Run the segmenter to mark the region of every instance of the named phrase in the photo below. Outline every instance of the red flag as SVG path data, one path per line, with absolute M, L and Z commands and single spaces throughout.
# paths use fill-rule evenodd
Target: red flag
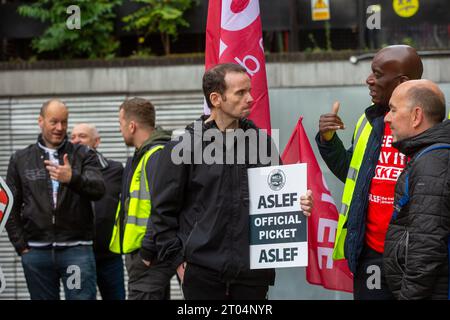
M 349 292 L 353 292 L 353 276 L 349 269 L 346 260 L 333 261 L 332 255 L 336 233 L 338 217 L 338 212 L 333 199 L 327 187 L 322 173 L 314 154 L 308 138 L 302 124 L 302 117 L 300 117 L 296 127 L 283 153 L 282 158 L 282 164 L 307 163 L 308 189 L 312 190 L 314 201 L 314 207 L 311 215 L 308 220 L 308 266 L 306 269 L 306 278 L 309 283 L 317 285 L 321 285 L 325 288 L 329 289 Z
M 252 95 L 254 101 L 249 118 L 259 127 L 267 130 L 271 133 L 269 101 L 265 65 L 265 60 L 262 36 L 262 27 L 258 0 L 213 0 L 209 1 L 206 37 L 205 70 L 207 70 L 215 65 L 219 63 L 236 63 L 245 67 L 251 79 L 252 87 Z M 209 114 L 209 108 L 205 105 L 205 114 Z
M 7 185 L 5 181 L 0 177 L 0 233 L 1 233 L 5 225 L 12 207 L 13 200 L 11 192 Z
M 13 198 L 10 190 L 7 185 L 5 181 L 0 177 L 0 234 L 5 226 L 13 204 Z M 6 285 L 5 281 L 5 277 L 0 267 L 0 293 L 2 293 Z

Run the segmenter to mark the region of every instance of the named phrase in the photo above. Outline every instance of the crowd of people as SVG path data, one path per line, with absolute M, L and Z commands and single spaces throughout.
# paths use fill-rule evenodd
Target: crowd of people
M 63 284 L 66 299 L 95 299 L 97 285 L 103 300 L 125 300 L 123 254 L 128 275 L 128 300 L 158 300 L 170 298 L 170 279 L 176 275 L 186 299 L 204 300 L 209 299 L 224 300 L 266 299 L 269 287 L 275 283 L 275 269 L 250 269 L 249 236 L 249 189 L 247 169 L 280 164 L 279 154 L 267 147 L 268 162 L 253 154 L 261 155 L 262 148 L 273 145 L 272 139 L 247 118 L 252 107 L 251 82 L 245 68 L 232 63 L 217 65 L 206 71 L 202 83 L 205 100 L 211 112 L 188 125 L 181 136 L 173 138 L 172 133 L 157 126 L 156 110 L 150 101 L 140 98 L 127 99 L 118 108 L 118 121 L 125 145 L 136 148 L 125 166 L 102 155 L 97 149 L 101 142 L 100 134 L 93 123 L 77 123 L 68 134 L 69 105 L 56 98 L 43 103 L 38 120 L 41 131 L 35 143 L 11 155 L 6 180 L 14 197 L 14 204 L 6 227 L 10 240 L 21 259 L 31 299 L 59 299 L 60 280 Z M 437 85 L 428 80 L 420 80 L 423 70 L 421 59 L 412 47 L 400 45 L 386 47 L 378 52 L 372 62 L 372 70 L 366 81 L 373 104 L 369 106 L 356 124 L 350 149 L 346 150 L 336 131 L 346 128 L 339 114 L 339 103 L 334 103 L 331 113 L 320 116 L 318 133 L 315 139 L 322 157 L 332 172 L 345 184 L 333 257 L 347 260 L 354 277 L 354 299 L 359 300 L 386 299 L 447 299 L 449 287 L 448 239 L 450 234 L 450 135 L 449 120 L 445 120 L 445 97 Z M 229 158 L 230 146 L 220 145 L 215 154 L 221 161 L 213 163 L 197 158 L 214 142 L 205 138 L 210 129 L 225 136 L 238 130 L 255 132 L 267 144 L 252 146 L 244 140 L 234 140 L 232 151 L 243 150 L 244 159 Z M 300 198 L 301 215 L 311 216 L 314 195 L 309 191 Z M 373 265 L 381 271 L 380 285 L 375 287 L 367 285 Z M 176 155 L 184 161 L 173 161 Z

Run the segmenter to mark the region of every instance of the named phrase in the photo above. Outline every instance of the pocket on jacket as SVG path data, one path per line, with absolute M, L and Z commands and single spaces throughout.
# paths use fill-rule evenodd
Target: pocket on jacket
M 394 251 L 394 258 L 393 260 L 398 269 L 403 273 L 405 273 L 405 267 L 407 263 L 408 248 L 409 238 L 409 231 L 405 230 L 397 244 Z

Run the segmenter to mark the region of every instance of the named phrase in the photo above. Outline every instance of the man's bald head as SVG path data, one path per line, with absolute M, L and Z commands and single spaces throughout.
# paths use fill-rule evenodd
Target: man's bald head
M 100 136 L 97 129 L 95 125 L 88 123 L 79 123 L 74 126 L 72 130 L 71 137 L 71 142 L 75 144 L 81 144 L 86 145 L 94 149 L 96 149 L 100 143 Z
M 439 87 L 432 81 L 425 79 L 419 80 L 411 80 L 400 85 L 398 89 L 404 90 L 406 99 L 409 101 L 409 107 L 412 108 L 417 106 L 423 109 L 425 116 L 430 123 L 435 124 L 442 122 L 445 117 L 445 96 Z
M 428 80 L 410 80 L 399 85 L 394 91 L 390 100 L 389 105 L 390 110 L 385 117 L 385 122 L 390 125 L 394 142 L 396 142 L 420 134 L 444 120 L 445 116 L 445 99 L 443 93 L 436 84 Z
M 372 98 L 373 103 L 387 109 L 393 91 L 399 84 L 409 80 L 421 78 L 423 70 L 422 62 L 415 49 L 409 46 L 403 45 L 395 45 L 381 49 L 375 56 L 371 64 L 372 72 L 368 77 L 366 81 L 369 88 L 369 94 Z
M 50 106 L 52 109 L 57 108 L 62 108 L 66 109 L 67 112 L 67 105 L 66 107 L 65 103 L 58 99 L 51 99 L 43 103 L 40 110 L 40 116 L 45 117 L 47 110 Z
M 382 49 L 377 53 L 375 57 L 383 57 L 383 61 L 388 62 L 394 63 L 400 74 L 407 76 L 409 80 L 418 79 L 422 78 L 423 70 L 423 65 L 421 60 L 415 49 L 407 45 L 392 45 Z

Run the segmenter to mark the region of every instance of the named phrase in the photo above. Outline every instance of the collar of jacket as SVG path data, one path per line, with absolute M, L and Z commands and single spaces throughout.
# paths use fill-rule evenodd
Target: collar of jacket
M 37 141 L 37 145 L 39 148 L 39 149 L 43 150 L 40 145 L 45 146 L 46 146 L 45 142 L 42 136 L 42 134 L 39 134 Z M 68 141 L 68 138 L 66 134 L 62 142 L 56 149 L 58 152 L 58 154 L 60 150 L 63 149 Z
M 423 149 L 431 145 L 439 143 L 450 144 L 450 120 L 446 120 L 443 122 L 438 124 L 415 136 L 404 139 L 393 143 L 394 147 L 407 156 L 412 157 L 418 152 Z
M 97 157 L 99 163 L 101 167 L 101 170 L 107 169 L 109 166 L 109 164 L 107 160 L 100 152 L 95 149 L 89 148 L 92 149 L 94 151 Z
M 171 137 L 171 132 L 166 130 L 163 130 L 162 127 L 157 126 L 149 138 L 145 141 L 144 142 L 140 148 L 136 148 L 135 151 L 133 158 L 136 159 L 136 158 L 140 159 L 144 154 L 147 151 L 154 145 L 160 143 L 160 144 L 164 144 L 169 141 L 170 141 Z
M 365 110 L 365 113 L 368 120 L 371 124 L 373 121 L 373 120 L 381 116 L 383 116 L 383 118 L 388 111 L 389 111 L 389 107 L 373 104 Z
M 219 129 L 215 121 L 214 120 L 206 122 L 205 121 L 211 116 L 207 115 L 203 115 L 198 119 L 196 121 L 200 121 L 202 124 L 202 128 L 203 132 L 207 130 L 212 128 Z M 252 121 L 246 118 L 243 118 L 239 120 L 239 128 L 245 131 L 249 129 L 259 129 Z M 186 130 L 192 133 L 194 132 L 194 123 L 196 122 L 193 122 L 186 127 Z
M 378 141 L 380 141 L 380 145 L 384 135 L 384 131 L 385 127 L 384 118 L 386 114 L 389 110 L 389 108 L 374 104 L 369 107 L 365 110 L 365 114 L 368 121 L 372 126 L 373 127 L 373 131 L 372 131 Z

